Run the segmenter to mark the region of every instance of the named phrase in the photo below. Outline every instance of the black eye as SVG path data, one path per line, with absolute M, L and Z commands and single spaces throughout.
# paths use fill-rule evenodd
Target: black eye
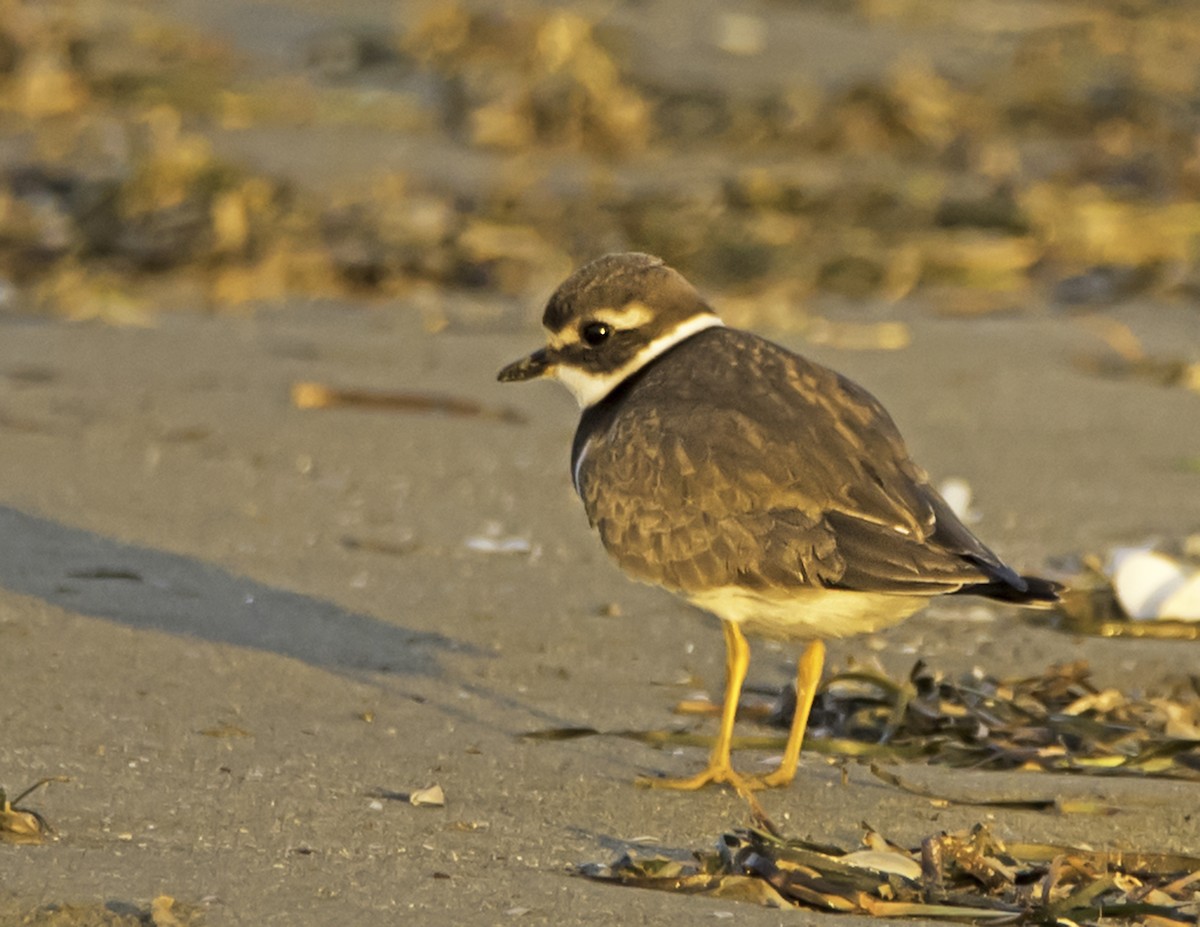
M 613 334 L 614 330 L 612 326 L 606 323 L 600 322 L 593 322 L 584 326 L 581 331 L 582 340 L 589 346 L 596 347 L 602 344 Z

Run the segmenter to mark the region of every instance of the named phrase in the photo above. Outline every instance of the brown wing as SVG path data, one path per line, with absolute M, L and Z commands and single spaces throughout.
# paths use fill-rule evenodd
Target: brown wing
M 577 468 L 578 486 L 591 522 L 622 567 L 637 577 L 687 593 L 734 583 L 767 592 L 809 585 L 834 586 L 865 591 L 933 595 L 983 581 L 1019 579 L 960 524 L 911 460 L 890 417 L 869 393 L 839 375 L 751 334 L 716 328 L 693 337 L 659 359 L 593 417 Z

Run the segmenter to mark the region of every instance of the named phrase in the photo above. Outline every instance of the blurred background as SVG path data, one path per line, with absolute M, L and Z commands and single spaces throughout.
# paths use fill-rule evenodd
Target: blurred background
M 1137 296 L 1178 312 L 1200 308 L 1200 20 L 1194 3 L 1141 0 L 633 0 L 577 3 L 338 0 L 0 0 L 0 309 L 137 324 L 176 307 L 223 312 L 310 298 L 400 301 L 419 309 L 428 329 L 530 318 L 552 287 L 578 262 L 615 248 L 657 252 L 719 299 L 724 314 L 737 324 L 804 329 L 830 304 L 861 305 L 874 321 L 855 336 L 882 347 L 901 346 L 905 332 L 879 319 L 914 303 L 953 315 L 1086 310 Z M 488 306 L 453 301 L 448 294 L 487 295 Z

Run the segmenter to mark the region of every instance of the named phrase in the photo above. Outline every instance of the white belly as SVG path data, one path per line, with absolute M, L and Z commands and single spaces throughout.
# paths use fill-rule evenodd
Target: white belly
M 746 633 L 784 639 L 837 638 L 876 631 L 897 624 L 924 606 L 929 597 L 818 588 L 806 588 L 789 597 L 766 596 L 736 587 L 723 588 L 688 596 L 690 603 L 723 619 L 738 624 Z

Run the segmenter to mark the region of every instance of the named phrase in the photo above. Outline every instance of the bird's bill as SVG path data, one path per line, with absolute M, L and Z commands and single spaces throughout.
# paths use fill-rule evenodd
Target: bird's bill
M 543 348 L 538 350 L 527 356 L 504 367 L 498 374 L 498 380 L 502 382 L 514 382 L 531 380 L 550 374 L 553 365 L 548 355 L 547 349 Z

